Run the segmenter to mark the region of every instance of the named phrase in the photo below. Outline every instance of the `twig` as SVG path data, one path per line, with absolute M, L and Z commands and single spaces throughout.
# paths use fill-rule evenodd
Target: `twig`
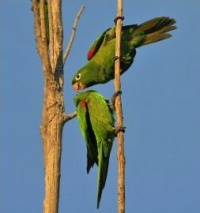
M 118 142 L 118 149 L 117 153 L 118 165 L 118 213 L 125 213 L 125 165 L 124 144 L 124 133 L 125 132 L 121 131 L 117 134 Z M 117 14 L 117 18 L 115 19 L 116 25 L 116 47 L 115 54 L 116 58 L 115 65 L 115 78 L 114 80 L 115 92 L 117 92 L 121 91 L 120 72 L 121 43 L 121 32 L 122 28 L 123 12 L 123 0 L 117 0 L 118 5 Z M 115 104 L 116 114 L 117 126 L 119 127 L 123 127 L 123 114 L 121 96 L 117 96 L 116 99 Z
M 82 5 L 78 12 L 74 21 L 74 22 L 71 35 L 69 41 L 65 52 L 63 58 L 63 62 L 65 65 L 65 62 L 68 56 L 72 46 L 75 36 L 76 30 L 78 23 L 80 17 L 83 12 L 84 8 L 85 10 L 85 5 Z
M 70 120 L 77 116 L 77 112 L 74 112 L 70 114 L 65 114 L 64 117 L 64 123 L 65 123 Z

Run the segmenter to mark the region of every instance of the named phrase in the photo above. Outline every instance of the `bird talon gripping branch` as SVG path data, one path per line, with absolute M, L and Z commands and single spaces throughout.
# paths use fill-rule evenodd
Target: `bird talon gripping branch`
M 116 135 L 120 132 L 126 133 L 125 132 L 125 128 L 127 127 L 121 126 L 117 126 L 114 128 L 116 138 L 118 136 Z
M 118 91 L 114 93 L 111 99 L 111 107 L 114 111 L 115 109 L 115 105 L 116 97 L 122 94 L 122 91 Z
M 122 57 L 120 56 L 114 56 L 113 60 L 116 61 L 114 60 L 122 59 Z
M 116 24 L 118 19 L 124 20 L 124 16 L 117 16 L 114 20 L 115 26 Z

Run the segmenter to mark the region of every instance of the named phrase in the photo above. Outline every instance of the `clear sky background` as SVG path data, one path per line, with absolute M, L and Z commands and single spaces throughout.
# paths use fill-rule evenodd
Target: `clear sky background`
M 124 25 L 143 22 L 149 19 L 159 16 L 170 16 L 177 20 L 178 29 L 172 32 L 173 37 L 167 40 L 138 49 L 134 64 L 122 78 L 124 121 L 126 128 L 125 139 L 126 161 L 126 212 L 131 213 L 200 213 L 200 40 L 200 0 L 169 0 L 165 1 L 155 0 L 124 0 Z M 33 15 L 31 11 L 30 1 L 0 0 L 0 80 L 1 112 L 0 135 L 1 144 L 0 151 L 0 213 L 31 213 L 42 212 L 44 193 L 44 179 L 42 146 L 39 128 L 41 121 L 43 94 L 43 78 L 40 61 L 36 48 L 33 31 Z M 97 167 L 93 168 L 88 176 L 86 172 L 86 151 L 85 144 L 78 127 L 77 119 L 74 119 L 64 126 L 63 137 L 62 164 L 60 206 L 60 213 L 68 212 L 75 213 L 85 212 L 113 213 L 117 212 L 117 170 L 116 151 L 117 143 L 114 144 L 110 159 L 110 166 L 106 186 L 103 192 L 100 209 L 96 211 L 97 181 Z M 65 67 L 65 84 L 64 89 L 66 109 L 68 113 L 73 112 L 75 108 L 72 101 L 75 94 L 71 86 L 71 80 L 75 72 L 86 63 L 86 57 L 87 51 L 94 39 L 106 29 L 111 26 L 116 15 L 116 1 L 107 0 L 95 1 L 70 0 L 63 2 L 63 16 L 65 48 L 70 35 L 74 18 L 81 5 L 85 4 L 86 8 L 79 22 L 75 42 Z M 113 80 L 105 85 L 93 87 L 109 99 L 113 93 Z

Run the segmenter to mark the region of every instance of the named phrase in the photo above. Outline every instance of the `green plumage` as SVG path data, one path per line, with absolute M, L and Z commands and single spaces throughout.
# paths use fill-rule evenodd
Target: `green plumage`
M 96 40 L 91 47 L 88 53 L 88 63 L 77 72 L 72 79 L 72 83 L 74 90 L 84 89 L 84 88 L 92 86 L 96 84 L 102 84 L 107 82 L 114 78 L 114 68 L 115 46 L 116 39 L 115 32 L 115 27 L 107 29 L 101 36 L 99 36 Z M 168 32 L 177 28 L 173 25 L 175 24 L 175 20 L 168 17 L 158 17 L 139 25 L 128 25 L 122 27 L 121 50 L 121 67 L 120 71 L 122 75 L 132 65 L 136 52 L 136 48 L 149 44 L 154 43 L 168 38 L 172 36 Z
M 114 125 L 114 120 L 112 111 L 107 100 L 99 93 L 93 90 L 92 90 L 77 94 L 74 99 L 77 110 L 77 115 L 80 128 L 82 134 L 85 140 L 87 148 L 87 173 L 89 173 L 91 167 L 96 163 L 98 166 L 98 189 L 97 204 L 97 208 L 99 207 L 102 191 L 105 185 L 106 181 L 107 174 L 109 162 L 109 158 L 113 142 L 115 136 Z

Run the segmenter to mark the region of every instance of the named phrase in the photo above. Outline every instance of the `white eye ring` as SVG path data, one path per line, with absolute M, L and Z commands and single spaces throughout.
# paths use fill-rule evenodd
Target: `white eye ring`
M 80 73 L 78 74 L 77 74 L 75 78 L 76 80 L 80 80 L 81 78 L 81 73 Z

